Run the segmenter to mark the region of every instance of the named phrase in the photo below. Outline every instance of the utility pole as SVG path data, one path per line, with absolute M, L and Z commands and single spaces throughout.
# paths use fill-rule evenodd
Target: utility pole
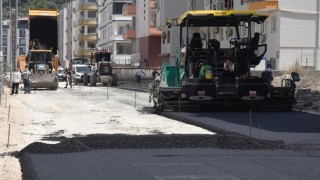
M 3 33 L 2 26 L 3 28 L 2 21 L 2 0 L 0 0 L 0 76 L 1 74 L 0 83 L 0 106 L 2 102 L 3 89 L 4 83 L 4 79 L 3 74 L 4 76 L 3 67 L 4 63 L 3 58 L 2 45 Z
M 19 11 L 18 4 L 18 0 L 16 0 L 16 9 L 15 13 L 16 11 L 15 16 L 15 38 L 16 36 L 15 41 L 15 48 L 14 46 L 15 52 L 14 51 L 15 55 L 15 60 L 14 58 L 15 63 L 14 63 L 15 65 L 15 69 L 17 66 L 18 50 L 19 49 L 18 46 L 18 40 L 17 36 L 18 30 L 18 22 L 19 14 L 18 16 Z
M 9 53 L 10 55 L 8 56 L 10 60 L 9 61 L 10 63 L 9 67 L 10 73 L 10 88 L 12 85 L 12 61 L 13 63 L 12 58 L 12 38 L 10 38 L 10 46 Z M 11 0 L 9 0 L 9 13 L 10 23 L 9 28 L 10 36 L 8 37 L 12 36 L 12 13 Z

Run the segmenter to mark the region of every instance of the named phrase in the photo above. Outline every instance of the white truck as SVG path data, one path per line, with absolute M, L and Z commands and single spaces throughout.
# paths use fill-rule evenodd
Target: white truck
M 85 83 L 83 84 L 87 83 L 84 81 L 84 74 L 89 74 L 91 71 L 91 65 L 83 64 L 74 64 L 73 66 L 72 64 L 73 80 L 76 86 L 79 83 Z

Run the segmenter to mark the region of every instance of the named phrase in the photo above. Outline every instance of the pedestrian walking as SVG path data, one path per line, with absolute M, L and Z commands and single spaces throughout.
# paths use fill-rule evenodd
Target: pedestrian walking
M 137 70 L 136 75 L 135 75 L 137 79 L 137 83 L 140 84 L 141 84 L 141 79 L 142 73 L 145 74 L 145 72 L 143 72 L 140 66 L 139 66 Z
M 19 84 L 21 80 L 21 73 L 19 69 L 17 68 L 16 68 L 12 75 L 12 85 L 11 94 L 9 95 L 18 94 Z
M 30 80 L 31 73 L 28 69 L 28 66 L 26 66 L 24 71 L 22 72 L 24 87 L 24 93 L 27 94 L 27 93 L 29 94 L 31 93 Z
M 72 73 L 70 69 L 67 69 L 66 72 L 66 84 L 65 88 L 69 87 L 68 86 L 69 83 L 70 87 L 71 89 L 72 87 Z

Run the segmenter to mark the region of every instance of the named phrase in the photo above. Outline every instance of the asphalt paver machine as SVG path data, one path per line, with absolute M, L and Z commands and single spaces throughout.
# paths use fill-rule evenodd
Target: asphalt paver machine
M 171 66 L 163 64 L 160 72 L 153 83 L 151 93 L 154 104 L 154 108 L 159 112 L 166 110 L 182 111 L 205 110 L 226 110 L 230 111 L 243 110 L 251 108 L 261 111 L 291 111 L 295 102 L 295 80 L 299 79 L 298 75 L 294 73 L 293 79 L 289 79 L 285 86 L 277 87 L 268 84 L 266 80 L 251 74 L 250 69 L 257 66 L 261 61 L 267 50 L 267 44 L 259 43 L 259 33 L 252 32 L 253 25 L 262 24 L 269 16 L 260 14 L 254 11 L 219 10 L 200 10 L 198 11 L 190 11 L 183 13 L 178 19 L 167 19 L 167 24 L 168 28 L 179 28 L 180 32 L 179 45 L 175 65 Z M 224 64 L 228 58 L 232 58 L 234 69 L 232 73 L 227 73 L 224 69 Z M 219 39 L 214 39 L 214 33 L 219 34 Z M 223 37 L 229 41 L 222 41 Z

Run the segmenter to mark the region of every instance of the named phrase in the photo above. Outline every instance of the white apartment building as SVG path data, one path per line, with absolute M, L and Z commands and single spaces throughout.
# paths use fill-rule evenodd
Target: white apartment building
M 319 22 L 320 17 L 319 12 L 320 5 L 319 0 L 289 1 L 285 0 L 280 0 L 276 1 L 269 1 L 253 2 L 249 4 L 249 9 L 268 13 L 269 17 L 265 23 L 265 28 L 262 32 L 266 37 L 266 42 L 268 45 L 268 50 L 265 56 L 268 61 L 269 59 L 277 70 L 287 70 L 291 68 L 296 64 L 311 69 L 320 70 L 319 59 L 319 31 L 320 27 Z M 275 3 L 274 8 L 267 8 L 274 3 Z
M 319 22 L 320 17 L 319 12 L 320 4 L 319 0 L 292 1 L 282 0 L 223 0 L 204 0 L 203 8 L 201 6 L 194 7 L 195 1 L 190 0 L 180 4 L 179 7 L 183 7 L 186 3 L 188 8 L 201 9 L 225 10 L 229 9 L 238 10 L 255 10 L 261 13 L 270 15 L 269 17 L 263 24 L 252 26 L 251 32 L 260 32 L 260 43 L 264 43 L 268 44 L 268 50 L 260 64 L 254 70 L 264 70 L 266 63 L 272 63 L 275 70 L 288 70 L 297 64 L 310 69 L 320 70 L 320 59 L 319 55 L 320 38 L 319 31 L 320 27 Z M 162 45 L 161 54 L 165 57 L 170 53 L 170 64 L 174 63 L 176 44 L 178 40 L 178 32 L 174 32 L 172 27 L 169 31 L 161 26 L 165 25 L 165 19 L 177 17 L 181 14 L 178 7 L 176 15 L 169 9 L 176 6 L 174 1 L 158 0 L 160 7 L 158 14 L 158 19 L 162 33 Z M 200 32 L 202 38 L 209 39 L 215 38 L 221 42 L 221 47 L 228 47 L 230 38 L 235 37 L 235 32 L 229 31 L 225 28 L 209 28 L 196 30 Z M 239 29 L 243 36 L 246 33 L 245 29 Z M 170 33 L 170 39 L 167 39 Z
M 68 24 L 71 24 L 68 15 L 68 8 L 70 11 L 71 4 L 68 4 L 66 7 L 59 11 L 58 22 L 58 45 L 59 49 L 58 53 L 60 65 L 61 66 L 64 68 L 69 67 L 70 60 L 72 59 L 72 40 L 69 45 L 70 40 L 69 42 L 68 40 L 72 39 L 72 31 L 69 31 L 68 26 Z
M 94 63 L 93 55 L 97 49 L 97 30 L 98 22 L 97 24 L 98 11 L 98 7 L 97 0 L 74 0 L 66 5 L 63 9 L 59 11 L 59 51 L 60 49 L 59 56 L 62 61 L 62 67 L 69 67 L 73 59 L 78 58 L 84 59 Z
M 161 32 L 161 53 L 159 56 L 161 60 L 161 64 L 165 63 L 169 65 L 174 65 L 176 59 L 176 55 L 177 55 L 176 51 L 179 46 L 179 37 L 180 29 L 177 27 L 173 27 L 169 29 L 166 26 L 166 19 L 171 18 L 177 18 L 183 13 L 190 10 L 200 10 L 204 9 L 204 0 L 192 1 L 194 0 L 173 0 L 169 1 L 165 0 L 156 0 L 157 6 L 157 25 Z M 189 34 L 192 34 L 191 30 Z
M 106 50 L 112 52 L 112 60 L 117 64 L 125 64 L 144 63 L 145 66 L 155 63 L 161 64 L 164 62 L 171 64 L 174 62 L 178 45 L 178 28 L 165 29 L 165 20 L 168 18 L 176 18 L 185 11 L 190 10 L 211 9 L 218 10 L 222 9 L 247 10 L 255 10 L 270 16 L 263 24 L 252 27 L 252 32 L 260 32 L 260 43 L 264 43 L 268 44 L 268 50 L 260 64 L 254 69 L 261 70 L 265 68 L 266 63 L 272 63 L 275 70 L 288 70 L 296 64 L 306 67 L 310 69 L 320 70 L 319 48 L 320 44 L 319 6 L 319 0 L 292 1 L 282 0 L 200 0 L 110 0 L 99 0 L 98 46 L 94 49 L 101 50 Z M 231 33 L 225 29 L 211 28 L 213 29 L 199 29 L 201 36 L 207 39 L 215 38 L 221 41 L 221 47 L 229 46 L 229 40 L 235 36 L 235 31 Z M 85 50 L 91 47 L 85 39 L 73 38 L 72 42 L 73 50 L 63 50 L 67 52 L 72 52 L 72 58 L 82 54 L 76 50 L 82 49 Z M 66 25 L 72 25 L 72 31 L 72 36 L 81 35 L 82 25 L 67 22 Z M 81 13 L 80 8 L 81 4 L 73 2 L 73 7 L 78 7 L 73 9 L 72 19 L 79 20 L 75 12 Z M 66 47 L 70 48 L 71 43 L 67 43 Z M 82 0 L 83 4 L 90 0 Z M 84 26 L 86 32 L 88 32 L 88 27 Z M 85 56 L 90 58 L 90 52 Z M 65 55 L 68 60 L 70 55 Z M 242 33 L 246 32 L 242 29 Z
M 251 32 L 260 32 L 260 43 L 265 43 L 269 46 L 267 52 L 262 60 L 255 70 L 264 70 L 267 63 L 271 63 L 273 65 L 273 69 L 278 70 L 284 70 L 284 71 L 292 69 L 296 65 L 298 65 L 313 70 L 320 70 L 319 47 L 319 32 L 320 27 L 319 22 L 319 11 L 320 5 L 319 0 L 291 1 L 282 0 L 233 0 L 233 9 L 238 10 L 254 10 L 264 14 L 268 14 L 269 18 L 261 25 L 252 26 Z M 218 35 L 218 39 L 224 39 L 222 44 L 228 43 L 228 37 L 223 29 L 223 32 L 215 33 Z M 225 7 L 220 5 L 219 6 L 219 1 L 210 1 L 213 2 L 213 7 Z M 207 0 L 207 7 L 209 10 L 209 4 L 210 0 Z
M 132 3 L 132 0 L 99 0 L 99 6 L 98 10 L 99 14 L 98 21 L 98 31 L 99 29 L 98 38 L 98 50 L 105 50 L 111 52 L 111 59 L 115 64 L 122 65 L 131 65 L 132 41 L 131 39 L 124 39 L 122 35 L 126 33 L 127 28 L 132 22 L 132 16 L 125 16 L 122 14 L 123 6 L 126 4 Z

